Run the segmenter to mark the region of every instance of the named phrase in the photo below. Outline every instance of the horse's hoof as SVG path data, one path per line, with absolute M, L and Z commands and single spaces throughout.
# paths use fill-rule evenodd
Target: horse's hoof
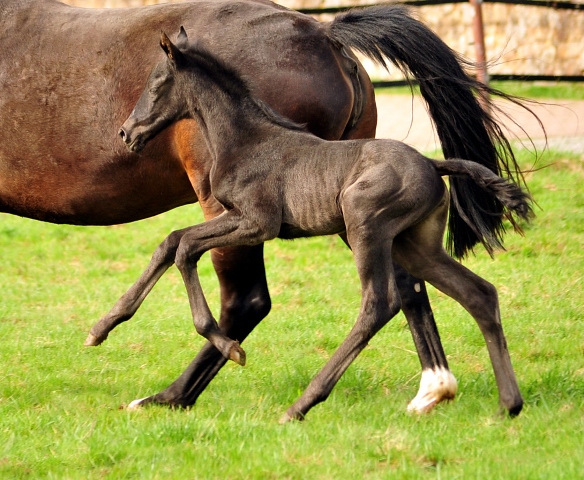
M 142 409 L 143 405 L 143 403 L 142 403 L 147 397 L 144 398 L 132 401 L 126 408 L 126 410 L 132 411 L 136 411 Z
M 246 356 L 245 352 L 241 347 L 238 342 L 234 342 L 230 349 L 229 355 L 229 359 L 242 366 L 245 366 L 246 362 Z
M 290 414 L 288 410 L 279 420 L 279 424 L 283 425 L 292 421 L 302 421 L 306 418 L 302 414 L 298 412 L 291 414 Z
M 101 338 L 100 338 L 96 336 L 91 333 L 90 332 L 87 338 L 84 343 L 84 346 L 97 346 L 104 342 L 107 337 Z
M 284 425 L 294 419 L 286 412 L 280 419 L 279 422 L 280 425 Z
M 428 369 L 423 371 L 419 391 L 415 398 L 408 404 L 407 411 L 422 414 L 428 413 L 439 403 L 445 400 L 453 400 L 457 391 L 457 383 L 456 379 L 448 369 L 439 367 L 433 370 Z

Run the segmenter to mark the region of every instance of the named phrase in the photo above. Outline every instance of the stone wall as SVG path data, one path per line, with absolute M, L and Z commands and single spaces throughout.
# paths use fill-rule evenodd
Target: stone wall
M 556 75 L 584 75 L 584 11 L 556 10 L 548 8 L 498 4 L 483 4 L 486 53 L 490 63 L 489 72 L 503 74 Z M 446 43 L 469 59 L 475 59 L 472 30 L 473 10 L 470 4 L 448 4 L 437 6 L 427 6 L 414 9 L 416 15 L 433 29 Z M 90 7 L 122 7 L 168 3 L 170 0 L 64 0 L 68 4 Z M 330 7 L 371 3 L 371 0 L 280 0 L 279 3 L 291 8 L 309 8 Z M 384 72 L 379 70 L 369 63 L 365 62 L 369 72 L 375 79 L 383 79 L 400 77 L 396 72 L 389 76 Z M 323 20 L 332 17 L 323 15 Z

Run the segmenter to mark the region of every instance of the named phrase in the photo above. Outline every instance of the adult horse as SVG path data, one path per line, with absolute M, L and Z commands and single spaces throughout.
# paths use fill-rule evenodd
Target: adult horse
M 262 0 L 193 2 L 118 10 L 96 10 L 71 7 L 54 0 L 0 0 L 0 132 L 0 211 L 49 222 L 88 225 L 109 225 L 139 220 L 198 200 L 208 220 L 223 210 L 209 192 L 209 155 L 194 122 L 185 120 L 165 130 L 140 156 L 127 152 L 116 131 L 138 99 L 149 72 L 162 55 L 156 45 L 160 30 L 175 31 L 183 24 L 192 37 L 202 40 L 219 58 L 249 78 L 255 94 L 287 117 L 306 124 L 309 130 L 327 140 L 374 137 L 376 116 L 372 84 L 349 48 L 355 48 L 383 63 L 383 56 L 417 79 L 437 128 L 445 155 L 465 158 L 482 163 L 498 173 L 505 169 L 504 155 L 499 155 L 494 144 L 507 144 L 494 122 L 473 96 L 481 87 L 464 74 L 454 53 L 430 31 L 399 8 L 369 9 L 343 15 L 330 23 L 319 23 L 311 18 Z M 221 327 L 229 337 L 242 341 L 271 309 L 263 263 L 262 246 L 215 251 L 212 256 L 221 283 Z M 439 340 L 423 283 L 401 270 L 399 276 L 403 310 L 408 318 L 423 367 L 421 391 L 411 404 L 415 410 L 426 410 L 442 399 L 453 395 L 452 379 Z M 207 343 L 183 374 L 163 392 L 142 401 L 184 406 L 191 405 L 227 360 L 212 346 Z M 500 213 L 501 209 L 462 181 L 452 183 L 453 200 L 477 212 Z M 450 214 L 455 253 L 462 254 L 481 239 L 458 216 Z M 147 291 L 117 306 L 105 317 L 109 326 L 131 318 Z M 87 344 L 99 344 L 108 334 L 97 324 Z M 501 226 L 499 215 L 492 215 L 488 234 L 498 235 Z

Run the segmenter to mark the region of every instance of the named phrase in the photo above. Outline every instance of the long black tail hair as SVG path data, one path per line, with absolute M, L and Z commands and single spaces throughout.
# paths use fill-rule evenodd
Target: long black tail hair
M 422 23 L 411 16 L 407 7 L 394 5 L 354 9 L 339 15 L 327 25 L 327 35 L 334 41 L 360 52 L 377 63 L 387 68 L 386 59 L 394 64 L 409 78 L 414 78 L 418 83 L 437 131 L 445 158 L 464 158 L 483 165 L 499 176 L 508 177 L 517 184 L 525 183 L 507 138 L 491 114 L 493 107 L 489 95 L 495 94 L 519 103 L 517 99 L 487 87 L 467 74 L 463 68 L 473 66 L 443 42 L 438 36 Z M 501 202 L 467 178 L 453 176 L 450 180 L 451 203 L 455 208 L 450 209 L 447 239 L 448 250 L 456 257 L 463 257 L 478 243 L 482 243 L 489 253 L 501 247 L 504 230 L 503 217 L 507 210 Z M 470 219 L 475 228 L 466 223 L 465 218 Z

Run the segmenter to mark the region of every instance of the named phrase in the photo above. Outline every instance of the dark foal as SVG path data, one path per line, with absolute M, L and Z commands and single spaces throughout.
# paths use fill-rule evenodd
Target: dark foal
M 468 177 L 477 187 L 503 204 L 508 212 L 527 219 L 531 211 L 526 194 L 515 184 L 502 179 L 485 167 L 468 161 L 451 159 L 439 162 L 427 158 L 403 143 L 391 140 L 351 140 L 336 142 L 322 140 L 281 116 L 253 97 L 242 78 L 205 50 L 188 44 L 186 33 L 181 29 L 176 47 L 163 33 L 160 44 L 168 57 L 155 67 L 133 112 L 119 132 L 130 150 L 139 151 L 167 126 L 182 119 L 193 118 L 199 125 L 213 159 L 210 177 L 211 193 L 225 209 L 221 215 L 202 224 L 173 232 L 159 248 L 148 268 L 133 288 L 151 287 L 173 259 L 185 280 L 196 330 L 211 342 L 225 357 L 241 364 L 245 364 L 245 354 L 239 343 L 222 332 L 209 310 L 197 274 L 197 263 L 203 253 L 214 248 L 257 245 L 277 237 L 287 239 L 319 235 L 344 234 L 353 252 L 362 287 L 361 309 L 355 325 L 346 339 L 296 403 L 289 408 L 282 420 L 301 419 L 314 405 L 325 400 L 340 377 L 369 341 L 402 307 L 393 262 L 455 299 L 475 318 L 485 338 L 496 378 L 501 406 L 511 414 L 519 414 L 523 402 L 513 370 L 501 324 L 496 288 L 451 258 L 444 249 L 442 241 L 448 215 L 449 195 L 441 175 Z M 497 245 L 497 238 L 485 232 L 481 219 L 471 216 L 455 203 L 461 215 L 485 245 Z
M 475 96 L 485 88 L 464 73 L 455 53 L 424 25 L 398 6 L 353 10 L 324 23 L 266 0 L 197 0 L 124 9 L 90 9 L 68 6 L 56 0 L 0 0 L 0 179 L 0 211 L 48 222 L 84 225 L 109 225 L 134 221 L 198 201 L 207 219 L 217 216 L 224 210 L 210 192 L 209 178 L 212 160 L 195 120 L 178 121 L 155 138 L 139 156 L 125 149 L 116 132 L 138 99 L 152 66 L 163 56 L 156 43 L 160 29 L 177 30 L 182 23 L 218 57 L 247 76 L 254 94 L 280 113 L 307 126 L 308 131 L 328 140 L 366 138 L 375 136 L 376 110 L 373 85 L 351 49 L 358 49 L 367 57 L 390 62 L 418 82 L 433 119 L 444 151 L 488 166 L 495 171 L 506 168 L 508 155 L 499 155 L 494 146 L 506 143 L 488 109 L 482 109 Z M 218 275 L 221 294 L 220 326 L 229 336 L 243 341 L 271 309 L 263 262 L 262 245 L 213 250 L 211 256 Z M 421 412 L 455 393 L 454 382 L 444 355 L 423 282 L 396 266 L 404 310 L 416 344 L 423 371 L 420 391 L 409 408 Z M 225 363 L 224 357 L 208 342 L 179 377 L 162 391 L 144 401 L 173 406 L 191 406 Z M 136 296 L 119 303 L 93 328 L 87 345 L 96 345 L 105 339 L 110 326 L 131 318 L 143 297 Z M 455 236 L 458 254 L 471 248 L 478 240 L 462 227 Z M 465 202 L 478 200 L 484 210 L 491 211 L 492 205 L 481 203 L 479 195 L 460 184 L 451 185 Z

